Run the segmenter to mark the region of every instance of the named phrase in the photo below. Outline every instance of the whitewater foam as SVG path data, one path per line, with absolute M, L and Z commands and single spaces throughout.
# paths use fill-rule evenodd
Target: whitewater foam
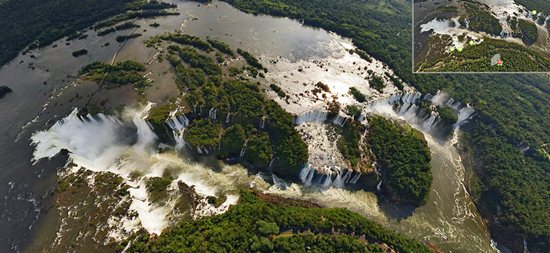
M 138 222 L 132 219 L 110 220 L 110 227 L 116 222 L 123 228 L 120 232 L 136 231 L 141 227 L 153 234 L 160 234 L 169 224 L 169 214 L 173 209 L 176 203 L 173 198 L 161 205 L 151 202 L 148 195 L 146 182 L 149 178 L 161 177 L 167 173 L 171 174 L 174 178 L 172 185 L 180 181 L 194 188 L 195 192 L 204 198 L 208 196 L 219 196 L 227 191 L 227 199 L 222 208 L 212 208 L 210 204 L 197 207 L 196 211 L 198 216 L 214 213 L 222 213 L 231 205 L 235 204 L 238 199 L 238 183 L 247 185 L 252 181 L 259 181 L 252 177 L 247 177 L 245 168 L 228 166 L 224 167 L 222 172 L 215 172 L 199 164 L 190 162 L 173 152 L 158 153 L 156 147 L 157 136 L 153 132 L 151 127 L 145 120 L 152 104 L 139 108 L 126 108 L 119 118 L 101 114 L 94 116 L 79 116 L 77 109 L 58 122 L 49 129 L 35 133 L 31 138 L 35 147 L 33 159 L 35 163 L 39 160 L 53 157 L 63 150 L 68 150 L 70 162 L 68 170 L 76 174 L 79 168 L 84 168 L 93 172 L 111 172 L 124 179 L 125 184 L 130 187 L 128 191 L 132 200 L 129 210 L 137 213 Z M 114 232 L 109 234 L 119 241 L 121 233 Z M 176 192 L 176 187 L 171 187 L 171 192 Z M 255 183 L 259 186 L 265 185 L 260 182 Z

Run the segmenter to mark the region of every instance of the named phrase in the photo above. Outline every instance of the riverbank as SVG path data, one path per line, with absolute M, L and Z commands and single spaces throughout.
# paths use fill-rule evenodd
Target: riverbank
M 331 30 L 352 38 L 357 46 L 391 66 L 398 76 L 424 93 L 434 93 L 438 90 L 444 90 L 456 99 L 473 105 L 479 113 L 477 117 L 481 122 L 470 122 L 470 133 L 476 142 L 476 159 L 485 161 L 482 175 L 490 175 L 482 180 L 487 189 L 493 190 L 493 200 L 502 204 L 503 211 L 512 214 L 509 221 L 516 228 L 540 235 L 546 239 L 550 238 L 550 232 L 547 228 L 549 202 L 547 196 L 547 187 L 548 175 L 544 170 L 549 166 L 550 160 L 544 158 L 547 148 L 545 144 L 550 142 L 550 122 L 546 119 L 550 117 L 548 108 L 549 94 L 547 87 L 550 81 L 546 75 L 431 75 L 413 75 L 409 72 L 411 67 L 410 40 L 410 4 L 400 5 L 392 2 L 387 6 L 354 5 L 347 2 L 338 2 L 338 12 L 334 12 L 334 4 L 319 0 L 311 1 L 306 4 L 298 3 L 288 0 L 276 0 L 260 3 L 244 0 L 229 0 L 231 4 L 251 13 L 284 16 L 304 20 L 306 24 Z M 371 19 L 349 20 L 349 13 L 363 12 L 362 17 L 374 17 Z M 318 13 L 333 13 L 320 19 Z M 541 240 L 534 239 L 528 245 L 532 245 Z M 543 243 L 539 249 L 545 249 L 548 243 Z M 338 26 L 344 20 L 348 26 Z M 529 152 L 522 152 L 526 147 L 530 147 Z M 361 33 L 366 30 L 374 35 Z M 290 12 L 288 6 L 297 9 Z M 384 11 L 389 7 L 392 11 Z M 521 192 L 521 198 L 516 197 Z M 518 171 L 519 166 L 524 169 Z
M 490 248 L 483 226 L 477 226 L 477 213 L 470 209 L 468 199 L 462 197 L 456 180 L 460 180 L 460 163 L 456 163 L 450 148 L 431 139 L 427 143 L 435 154 L 432 167 L 437 169 L 436 192 L 432 191 L 426 205 L 418 209 L 412 217 L 401 220 L 389 215 L 391 207 L 381 207 L 375 195 L 369 192 L 331 188 L 324 190 L 286 182 L 270 174 L 251 175 L 241 166 L 221 166 L 212 171 L 211 166 L 190 161 L 176 152 L 170 152 L 171 147 L 164 147 L 160 150 L 149 150 L 151 136 L 143 122 L 147 115 L 129 118 L 116 114 L 124 108 L 117 106 L 140 98 L 141 93 L 130 86 L 124 86 L 112 93 L 112 98 L 107 103 L 110 113 L 100 117 L 106 122 L 124 121 L 120 134 L 100 135 L 93 130 L 99 121 L 93 117 L 83 121 L 72 117 L 62 120 L 69 124 L 62 133 L 70 133 L 72 139 L 83 139 L 90 146 L 100 147 L 92 152 L 79 152 L 81 147 L 56 142 L 83 162 L 95 161 L 92 154 L 99 154 L 102 159 L 113 152 L 104 148 L 101 143 L 104 139 L 114 141 L 123 148 L 124 152 L 115 151 L 121 163 L 109 163 L 131 182 L 138 177 L 163 177 L 162 169 L 167 167 L 172 175 L 178 175 L 178 179 L 195 186 L 202 194 L 228 200 L 227 207 L 236 201 L 234 197 L 239 189 L 252 187 L 286 196 L 294 196 L 301 199 L 309 199 L 334 207 L 345 207 L 358 212 L 394 230 L 427 242 L 434 242 L 446 249 L 459 249 L 467 246 Z M 168 74 L 163 66 L 169 66 L 165 58 L 157 50 L 145 47 L 142 41 L 153 34 L 182 27 L 186 33 L 196 31 L 201 38 L 214 34 L 235 47 L 242 47 L 256 57 L 260 63 L 268 68 L 267 78 L 292 94 L 308 91 L 313 95 L 293 96 L 289 103 L 281 99 L 280 106 L 295 113 L 302 99 L 308 99 L 313 106 L 303 109 L 308 110 L 316 106 L 325 107 L 321 94 L 329 94 L 325 91 L 314 94 L 310 91 L 322 80 L 344 105 L 355 103 L 353 97 L 348 94 L 350 87 L 355 86 L 373 98 L 385 99 L 398 90 L 389 77 L 394 77 L 390 68 L 377 60 L 366 61 L 350 51 L 354 47 L 351 41 L 322 30 L 305 27 L 295 21 L 267 16 L 258 17 L 241 13 L 226 4 L 199 6 L 195 3 L 183 2 L 179 9 L 186 9 L 196 18 L 182 17 L 169 17 L 155 20 L 163 29 L 147 29 L 147 33 L 127 43 L 127 50 L 123 50 L 118 54 L 119 60 L 136 57 L 139 62 L 152 64 L 146 67 L 155 68 L 147 77 L 152 85 L 144 90 L 148 98 L 153 94 L 157 95 L 153 102 L 162 101 L 164 97 L 178 96 L 177 88 L 171 81 L 175 75 Z M 386 86 L 381 92 L 370 87 L 368 70 L 381 77 Z M 204 115 L 213 116 L 222 121 L 227 119 L 226 111 L 210 112 L 212 108 L 204 107 Z M 269 97 L 278 95 L 270 91 L 268 83 L 261 83 L 259 89 L 268 93 Z M 45 130 L 45 136 L 63 137 L 58 132 Z M 248 41 L 249 45 L 241 45 L 239 36 L 256 39 Z M 55 111 L 58 116 L 55 120 L 62 118 L 71 111 Z M 247 23 L 259 25 L 250 30 L 242 29 Z M 94 164 L 87 169 L 102 168 L 105 164 Z M 162 227 L 149 223 L 152 232 Z M 68 101 L 77 95 L 66 91 Z M 135 203 L 145 203 L 148 199 L 139 197 Z M 74 84 L 81 89 L 94 84 Z M 74 132 L 71 126 L 79 126 L 82 132 Z M 140 151 L 140 144 L 146 144 L 145 154 Z M 255 125 L 260 127 L 262 118 L 256 118 Z M 314 78 L 314 73 L 324 73 L 321 78 Z M 88 99 L 76 99 L 78 106 Z M 139 210 L 154 211 L 160 210 L 152 207 Z M 95 102 L 100 103 L 103 99 L 98 96 Z M 301 73 L 296 66 L 304 66 Z M 285 30 L 286 35 L 280 27 L 291 27 Z M 455 190 L 459 192 L 459 197 L 454 197 Z M 208 208 L 203 214 L 212 214 Z M 165 63 L 157 65 L 163 57 Z M 193 111 L 193 107 L 187 107 L 188 112 Z M 127 98 L 123 94 L 134 94 Z M 105 129 L 100 133 L 111 133 Z M 132 174 L 133 169 L 141 173 Z M 57 121 L 51 120 L 49 126 Z M 303 55 L 296 52 L 308 52 Z M 265 182 L 274 182 L 274 186 Z M 156 218 L 160 222 L 166 219 Z M 70 103 L 63 103 L 67 108 Z M 141 184 L 135 189 L 142 189 Z M 211 22 L 210 26 L 203 22 Z
M 480 176 L 479 174 L 484 172 L 478 169 L 482 164 L 476 164 L 474 160 L 475 158 L 471 144 L 469 143 L 465 133 L 460 133 L 457 145 L 457 149 L 465 168 L 465 179 L 464 184 L 466 189 L 470 195 L 481 215 L 484 217 L 483 222 L 488 226 L 491 237 L 495 242 L 495 246 L 501 253 L 518 252 L 524 252 L 524 240 L 517 236 L 521 232 L 513 230 L 514 228 L 503 229 L 496 224 L 492 219 L 493 216 L 486 202 L 481 199 L 482 184 L 480 181 Z

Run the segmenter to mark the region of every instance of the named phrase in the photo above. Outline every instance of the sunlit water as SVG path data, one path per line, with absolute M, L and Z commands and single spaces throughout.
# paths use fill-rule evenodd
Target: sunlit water
M 143 177 L 160 176 L 167 168 L 173 170 L 178 179 L 196 187 L 197 192 L 205 196 L 214 195 L 231 195 L 227 204 L 234 203 L 239 189 L 251 187 L 272 193 L 309 200 L 332 207 L 346 207 L 409 236 L 434 242 L 446 250 L 456 252 L 491 251 L 490 239 L 482 222 L 463 186 L 464 170 L 456 150 L 451 143 L 440 144 L 428 136 L 428 142 L 433 153 L 432 165 L 434 178 L 432 190 L 426 205 L 415 210 L 413 215 L 400 221 L 387 214 L 397 212 L 390 207 L 378 205 L 376 197 L 373 193 L 332 188 L 321 190 L 293 184 L 283 188 L 284 184 L 276 178 L 277 185 L 271 186 L 263 179 L 271 179 L 271 175 L 249 175 L 241 166 L 226 166 L 220 171 L 214 171 L 173 152 L 158 153 L 153 147 L 154 137 L 137 112 L 133 117 L 122 115 L 87 121 L 83 121 L 70 114 L 71 105 L 53 112 L 66 119 L 46 128 L 35 123 L 21 135 L 20 145 L 14 142 L 22 127 L 41 111 L 50 94 L 55 95 L 71 82 L 67 75 L 76 75 L 79 68 L 94 60 L 110 61 L 117 48 L 104 48 L 99 46 L 108 41 L 113 41 L 113 37 L 99 38 L 90 31 L 90 39 L 96 42 L 86 46 L 93 54 L 83 58 L 72 58 L 69 53 L 83 46 L 88 41 L 76 42 L 72 45 L 44 49 L 37 52 L 42 67 L 27 74 L 28 68 L 20 60 L 29 61 L 29 56 L 20 56 L 10 64 L 0 69 L 0 80 L 10 83 L 16 95 L 0 102 L 22 110 L 4 112 L 0 115 L 9 125 L 1 130 L 8 136 L 0 141 L 11 150 L 3 149 L 0 158 L 8 160 L 10 169 L 0 172 L 13 183 L 1 182 L 0 190 L 6 191 L 29 182 L 13 198 L 24 196 L 34 184 L 40 184 L 40 167 L 45 166 L 45 159 L 53 156 L 63 149 L 69 150 L 73 161 L 91 170 L 100 171 L 110 171 L 123 177 L 134 189 L 131 195 L 136 198 L 131 207 L 138 212 L 141 225 L 151 232 L 158 233 L 167 225 L 162 215 L 167 211 L 149 205 L 144 197 L 141 181 L 129 178 L 129 174 L 135 170 L 141 170 Z M 144 31 L 144 37 L 177 30 L 204 38 L 208 36 L 222 40 L 236 48 L 242 48 L 261 58 L 262 63 L 275 71 L 268 72 L 268 80 L 278 80 L 282 88 L 292 90 L 301 85 L 299 81 L 309 82 L 326 81 L 344 103 L 351 100 L 346 93 L 350 85 L 358 85 L 375 97 L 382 95 L 366 89 L 368 82 L 364 81 L 364 73 L 341 67 L 356 61 L 379 73 L 392 72 L 380 62 L 366 63 L 345 51 L 351 47 L 350 41 L 319 29 L 304 27 L 298 22 L 287 19 L 245 14 L 224 3 L 216 2 L 206 7 L 195 2 L 176 2 L 182 15 L 158 18 L 154 21 L 161 24 L 161 29 Z M 146 56 L 155 52 L 143 50 L 140 39 L 133 41 L 119 53 L 124 57 L 136 54 Z M 321 59 L 334 64 L 323 75 L 322 68 L 298 75 L 295 70 L 301 66 L 317 66 L 312 61 Z M 121 139 L 119 126 L 131 125 L 133 140 Z M 26 218 L 10 211 L 8 224 L 15 224 L 18 219 Z M 37 122 L 45 122 L 54 115 L 42 115 Z M 35 146 L 34 155 L 29 143 L 31 132 Z M 278 59 L 283 63 L 270 65 L 269 60 Z M 284 108 L 289 110 L 299 112 L 297 105 Z M 214 213 L 218 210 L 206 210 L 204 216 Z M 285 80 L 279 80 L 289 73 L 295 74 Z M 40 161 L 31 168 L 32 158 Z M 22 155 L 12 156 L 13 151 L 21 151 Z M 42 195 L 45 191 L 43 187 L 35 191 Z M 392 87 L 388 87 L 388 94 L 395 91 Z M 4 205 L 14 208 L 7 200 Z M 37 85 L 46 80 L 47 85 Z M 62 61 L 63 66 L 55 66 Z

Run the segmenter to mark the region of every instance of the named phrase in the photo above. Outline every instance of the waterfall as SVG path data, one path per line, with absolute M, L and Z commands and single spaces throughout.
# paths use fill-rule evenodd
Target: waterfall
M 211 153 L 211 151 L 209 147 L 202 146 L 198 146 L 200 147 L 197 147 L 197 153 L 201 155 L 207 155 Z
M 441 121 L 441 119 L 436 111 L 427 110 L 422 109 L 417 105 L 420 100 L 431 102 L 432 105 L 443 107 L 448 107 L 458 114 L 458 121 L 452 126 L 456 128 L 464 124 L 475 115 L 475 111 L 471 106 L 467 105 L 465 106 L 460 102 L 448 97 L 448 95 L 442 92 L 439 92 L 435 95 L 428 94 L 424 95 L 417 92 L 412 93 L 395 94 L 385 99 L 369 102 L 367 109 L 368 111 L 393 116 L 401 117 L 411 124 L 416 126 L 428 133 L 433 132 Z
M 312 180 L 313 180 L 315 174 L 315 170 L 312 168 L 311 167 L 308 173 L 304 182 L 305 185 L 308 186 L 312 184 Z
M 306 123 L 315 122 L 322 122 L 326 121 L 328 117 L 328 113 L 324 111 L 317 110 L 313 110 L 304 113 L 295 117 L 294 125 L 301 125 Z
M 217 112 L 215 108 L 211 108 L 209 111 L 209 118 L 213 119 L 211 120 L 216 120 L 217 115 L 216 114 Z
M 475 111 L 471 106 L 467 104 L 466 106 L 459 110 L 457 123 L 455 123 L 455 127 L 459 127 L 466 123 L 469 120 L 475 115 Z
M 240 155 L 241 159 L 245 154 L 245 152 L 246 150 L 244 145 L 240 152 Z
M 412 106 L 409 104 L 404 104 L 399 108 L 399 112 L 398 110 L 397 113 L 398 115 L 402 115 L 407 114 L 405 113 L 410 110 L 408 109 Z
M 183 134 L 186 127 L 189 125 L 190 121 L 186 116 L 185 114 L 180 114 L 182 115 L 174 116 L 166 121 L 168 125 L 172 130 L 174 139 L 176 143 L 175 149 L 180 150 L 185 146 L 185 142 L 183 138 Z
M 525 238 L 523 239 L 524 253 L 530 253 L 529 248 L 528 250 L 528 245 L 526 240 Z
M 335 119 L 334 118 L 333 123 L 337 125 L 343 127 L 341 126 L 345 126 L 344 125 L 348 119 L 347 117 L 343 117 L 339 115 L 337 115 Z
M 157 137 L 153 131 L 152 128 L 148 122 L 143 119 L 133 119 L 133 123 L 137 128 L 137 136 L 138 134 L 137 142 L 135 146 L 137 148 L 142 152 L 144 152 L 156 141 Z
M 432 95 L 428 93 L 429 94 L 425 94 L 424 97 L 424 99 L 430 101 L 433 99 L 433 95 Z
M 352 184 L 353 184 L 357 183 L 360 178 L 362 174 L 361 173 L 357 173 L 349 182 Z
M 82 168 L 95 173 L 108 172 L 116 174 L 128 187 L 129 211 L 136 214 L 131 222 L 122 221 L 116 224 L 127 228 L 133 231 L 144 229 L 151 233 L 159 234 L 169 225 L 168 212 L 174 207 L 171 203 L 161 206 L 153 205 L 146 196 L 147 192 L 143 178 L 161 175 L 167 165 L 166 160 L 159 160 L 156 150 L 152 148 L 155 144 L 157 137 L 152 130 L 151 126 L 145 121 L 150 105 L 140 111 L 133 108 L 126 108 L 122 113 L 124 122 L 112 116 L 108 116 L 101 114 L 94 116 L 89 115 L 79 116 L 77 108 L 67 116 L 55 123 L 51 128 L 34 133 L 31 138 L 34 145 L 33 160 L 35 162 L 44 158 L 51 158 L 63 150 L 67 151 L 70 163 L 65 164 L 67 168 Z M 136 179 L 131 173 L 137 171 L 144 174 Z M 135 143 L 129 140 L 136 138 Z
M 432 131 L 434 127 L 438 124 L 440 120 L 437 114 L 438 113 L 432 112 L 429 117 L 425 120 L 423 121 L 422 125 L 422 129 L 423 129 L 428 132 Z
M 309 173 L 311 169 L 309 166 L 304 166 L 300 172 L 300 173 L 299 177 L 302 182 L 305 183 L 307 176 Z
M 452 98 L 449 98 L 444 104 L 450 108 L 456 111 L 459 111 L 461 106 L 462 106 L 462 103 L 458 102 L 460 101 L 456 101 Z
M 274 160 L 273 158 L 269 163 L 268 167 L 268 171 L 272 172 L 272 167 Z
M 380 180 L 377 185 L 376 187 L 377 191 L 380 191 L 381 190 L 382 182 L 382 176 L 380 172 L 380 169 L 376 168 L 375 171 L 378 176 L 379 176 Z
M 295 117 L 294 124 L 297 125 L 301 125 L 306 123 L 317 122 L 322 123 L 328 120 L 328 112 L 324 111 L 317 110 L 313 110 L 304 113 Z M 344 126 L 344 125 L 349 119 L 348 117 L 344 117 L 340 115 L 337 115 L 333 121 L 333 123 L 339 126 Z
M 332 183 L 333 186 L 339 188 L 343 187 L 344 185 L 344 183 L 342 179 L 341 172 L 338 172 L 336 176 Z
M 285 181 L 278 177 L 274 174 L 271 175 L 273 182 L 273 184 L 279 189 L 283 189 L 283 190 L 287 189 L 289 185 Z
M 171 129 L 176 130 L 182 130 L 186 128 L 189 125 L 190 121 L 186 116 L 185 114 L 181 114 L 183 115 L 175 116 L 167 120 L 167 123 Z
M 355 184 L 359 179 L 362 173 L 358 173 L 352 177 L 354 171 L 343 168 L 338 168 L 334 174 L 329 172 L 330 173 L 322 172 L 311 165 L 304 166 L 300 172 L 299 177 L 302 183 L 306 186 L 311 186 L 313 185 L 322 188 L 327 188 L 331 187 L 340 188 L 344 187 L 347 183 Z
M 231 114 L 229 111 L 226 117 L 225 123 L 227 124 L 230 123 L 230 118 Z
M 324 188 L 327 188 L 331 186 L 332 182 L 331 175 L 325 175 L 325 179 L 322 184 L 323 189 Z
M 315 175 L 315 169 L 310 166 L 304 166 L 301 171 L 300 174 L 300 178 L 303 184 L 307 186 L 308 186 L 312 185 L 312 181 Z
M 349 182 L 350 178 L 351 178 L 352 172 L 351 170 L 346 170 L 342 178 L 342 181 L 344 184 Z
M 266 117 L 264 115 L 261 119 L 261 121 L 260 128 L 263 129 L 264 129 L 265 125 L 265 121 Z
M 405 104 L 412 104 L 416 103 L 417 100 L 422 97 L 422 94 L 418 92 L 413 92 L 415 93 L 406 93 L 401 97 L 401 101 Z

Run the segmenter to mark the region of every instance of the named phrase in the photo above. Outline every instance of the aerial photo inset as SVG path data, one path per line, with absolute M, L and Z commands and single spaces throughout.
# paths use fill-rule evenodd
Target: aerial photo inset
M 546 72 L 550 71 L 550 1 L 540 0 L 414 0 L 413 9 L 414 32 L 413 37 L 413 72 Z

